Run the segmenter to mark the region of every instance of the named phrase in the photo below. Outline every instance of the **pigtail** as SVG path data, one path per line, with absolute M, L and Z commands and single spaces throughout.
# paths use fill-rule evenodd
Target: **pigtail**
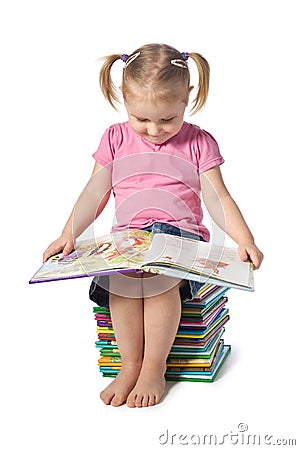
M 100 87 L 105 98 L 109 102 L 113 108 L 117 110 L 116 103 L 120 103 L 118 94 L 118 90 L 112 80 L 111 75 L 111 70 L 112 66 L 115 62 L 121 58 L 122 54 L 112 54 L 114 55 L 107 56 L 100 59 L 105 61 L 104 62 L 101 69 L 99 77 Z
M 209 64 L 205 58 L 198 53 L 188 53 L 189 57 L 195 62 L 198 72 L 199 76 L 198 83 L 198 88 L 196 97 L 193 101 L 192 115 L 194 114 L 202 108 L 206 101 L 208 95 L 209 85 L 209 81 L 210 69 Z

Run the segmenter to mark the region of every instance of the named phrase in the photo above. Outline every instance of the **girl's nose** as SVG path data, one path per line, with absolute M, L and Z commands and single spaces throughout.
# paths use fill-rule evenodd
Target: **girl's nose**
M 149 136 L 156 137 L 160 135 L 161 133 L 161 129 L 158 125 L 154 124 L 149 124 L 147 128 L 147 132 Z

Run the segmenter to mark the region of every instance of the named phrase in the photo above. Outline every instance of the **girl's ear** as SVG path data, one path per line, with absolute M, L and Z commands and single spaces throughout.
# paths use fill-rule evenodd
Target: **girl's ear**
M 190 86 L 188 89 L 189 94 L 194 88 L 194 86 Z
M 119 86 L 119 89 L 122 93 L 122 86 L 123 85 Z

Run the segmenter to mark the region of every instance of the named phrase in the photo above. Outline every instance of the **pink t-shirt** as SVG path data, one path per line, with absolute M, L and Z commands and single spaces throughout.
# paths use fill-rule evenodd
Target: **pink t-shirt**
M 131 128 L 128 122 L 113 125 L 105 131 L 97 151 L 92 155 L 97 162 L 112 171 L 112 188 L 115 199 L 115 217 L 111 232 L 115 232 L 127 229 L 140 229 L 151 225 L 155 222 L 163 222 L 202 236 L 205 240 L 209 240 L 209 230 L 202 224 L 203 214 L 200 197 L 200 183 L 199 174 L 211 168 L 224 162 L 217 143 L 211 135 L 197 126 L 184 122 L 179 132 L 173 137 L 162 144 L 153 144 L 136 134 Z

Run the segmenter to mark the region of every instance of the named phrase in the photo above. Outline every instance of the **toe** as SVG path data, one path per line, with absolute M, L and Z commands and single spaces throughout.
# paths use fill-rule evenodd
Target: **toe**
M 155 397 L 155 396 L 156 395 L 153 394 L 149 395 L 148 406 L 152 406 L 156 404 Z
M 143 397 L 142 401 L 142 405 L 143 407 L 147 407 L 149 404 L 149 396 L 145 394 Z
M 143 402 L 143 398 L 144 398 L 143 394 L 138 394 L 136 397 L 135 402 L 135 406 L 139 408 L 143 406 L 142 404 Z
M 110 394 L 104 391 L 103 390 L 100 394 L 100 397 L 103 402 L 107 405 L 109 405 L 110 404 L 113 397 L 113 394 Z
M 111 405 L 116 407 L 121 406 L 125 401 L 127 399 L 123 397 L 125 396 L 119 395 L 115 395 L 112 399 L 110 403 Z
M 129 395 L 127 399 L 126 405 L 131 408 L 134 408 L 136 406 L 135 401 L 136 396 L 134 395 Z

